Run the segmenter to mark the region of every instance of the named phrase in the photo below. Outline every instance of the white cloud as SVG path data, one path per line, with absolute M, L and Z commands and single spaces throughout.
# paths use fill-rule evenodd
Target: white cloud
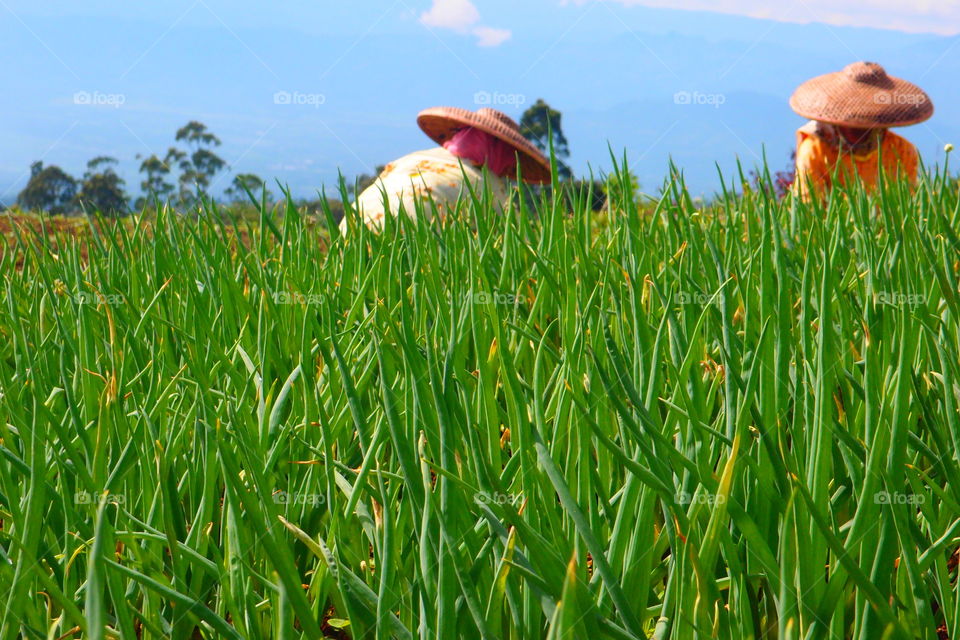
M 449 29 L 464 34 L 469 33 L 477 37 L 477 45 L 483 47 L 498 47 L 512 37 L 512 32 L 507 29 L 496 28 L 480 24 L 480 13 L 471 0 L 432 0 L 432 5 L 430 9 L 420 15 L 420 22 L 426 26 L 432 28 Z
M 501 29 L 483 26 L 475 28 L 473 32 L 478 38 L 477 46 L 486 47 L 495 47 L 499 46 L 511 38 L 512 32 L 506 29 Z
M 469 0 L 434 0 L 431 8 L 420 16 L 420 21 L 428 27 L 452 29 L 461 32 L 465 32 L 480 20 L 480 15 L 475 5 Z
M 772 10 L 769 0 L 563 0 L 560 4 L 582 4 L 593 1 L 607 1 L 629 6 L 639 5 L 651 7 L 719 12 L 765 19 L 799 23 L 820 22 L 840 26 L 870 27 L 915 32 L 924 32 L 952 35 L 960 33 L 960 0 L 808 0 L 786 1 Z

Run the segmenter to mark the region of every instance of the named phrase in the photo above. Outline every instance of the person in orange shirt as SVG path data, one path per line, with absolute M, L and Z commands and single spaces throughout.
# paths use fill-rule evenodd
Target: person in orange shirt
M 888 130 L 892 127 L 916 124 L 931 118 L 934 107 L 928 95 L 914 84 L 888 75 L 881 65 L 869 62 L 856 62 L 841 70 L 814 78 L 801 85 L 790 98 L 790 106 L 795 112 L 811 120 L 797 131 L 796 178 L 793 187 L 794 194 L 809 201 L 814 194 L 823 195 L 835 185 L 843 186 L 858 178 L 869 191 L 876 187 L 881 173 L 888 178 L 904 177 L 912 183 L 916 183 L 919 158 L 915 145 Z

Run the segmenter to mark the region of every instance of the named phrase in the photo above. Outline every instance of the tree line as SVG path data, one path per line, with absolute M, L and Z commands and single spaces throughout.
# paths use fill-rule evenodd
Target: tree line
M 201 122 L 192 121 L 177 130 L 174 145 L 161 157 L 155 154 L 145 157 L 138 155 L 141 196 L 134 198 L 127 192 L 125 181 L 116 173 L 117 159 L 107 156 L 99 156 L 90 160 L 82 176 L 75 178 L 55 164 L 46 166 L 40 161 L 32 163 L 28 183 L 17 197 L 17 206 L 24 211 L 40 211 L 60 215 L 97 212 L 110 216 L 123 216 L 134 210 L 142 210 L 157 201 L 185 208 L 193 207 L 213 184 L 216 177 L 229 167 L 215 151 L 222 141 Z M 570 154 L 569 145 L 562 129 L 562 114 L 540 99 L 523 113 L 520 123 L 522 134 L 546 154 L 552 147 L 558 162 L 558 178 L 563 182 L 572 180 L 572 172 L 567 163 Z M 227 200 L 234 203 L 246 200 L 246 190 L 258 195 L 265 187 L 264 181 L 256 174 L 242 173 L 234 177 L 225 192 Z M 375 181 L 376 176 L 362 175 L 349 187 L 348 192 L 364 188 Z M 342 208 L 339 202 L 330 201 L 336 209 Z M 267 191 L 268 201 L 273 196 Z
M 57 215 L 98 212 L 111 216 L 123 216 L 134 210 L 141 210 L 157 200 L 185 207 L 193 206 L 212 184 L 215 177 L 227 168 L 227 163 L 213 150 L 222 143 L 202 122 L 192 121 L 177 130 L 174 141 L 180 145 L 170 146 L 162 158 L 155 154 L 145 157 L 138 155 L 141 195 L 135 199 L 126 191 L 126 183 L 116 172 L 117 159 L 107 156 L 99 156 L 89 161 L 83 175 L 77 179 L 56 165 L 45 166 L 41 161 L 33 162 L 27 184 L 17 197 L 17 205 L 21 210 L 42 211 Z M 225 192 L 229 201 L 240 201 L 246 197 L 245 188 L 258 193 L 264 186 L 263 179 L 253 174 L 246 173 L 235 175 Z

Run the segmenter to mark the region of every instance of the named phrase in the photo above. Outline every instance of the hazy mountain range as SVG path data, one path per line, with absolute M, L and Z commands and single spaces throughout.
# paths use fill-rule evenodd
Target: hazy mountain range
M 920 83 L 932 96 L 938 111 L 931 122 L 906 130 L 928 163 L 942 162 L 945 142 L 960 142 L 960 38 L 879 30 L 790 24 L 706 13 L 602 5 L 566 6 L 537 14 L 537 0 L 526 9 L 531 25 L 497 48 L 478 48 L 472 39 L 424 29 L 409 10 L 399 10 L 365 31 L 346 33 L 316 17 L 300 28 L 247 24 L 233 28 L 216 21 L 121 20 L 104 16 L 34 16 L 0 21 L 0 54 L 7 63 L 0 72 L 5 98 L 0 104 L 0 201 L 10 202 L 25 182 L 30 162 L 40 159 L 80 175 L 87 159 L 103 154 L 117 157 L 131 191 L 138 190 L 137 154 L 164 154 L 180 124 L 198 118 L 224 141 L 220 153 L 235 172 L 251 172 L 288 184 L 296 195 L 312 196 L 321 185 L 333 185 L 340 169 L 348 178 L 430 142 L 415 128 L 414 116 L 421 107 L 443 104 L 475 107 L 488 102 L 516 116 L 539 96 L 561 111 L 577 173 L 609 168 L 609 148 L 628 157 L 645 190 L 656 191 L 671 156 L 696 192 L 712 192 L 718 185 L 715 162 L 728 173 L 738 158 L 751 167 L 765 151 L 773 169 L 786 167 L 800 120 L 786 105 L 791 91 L 803 80 L 861 58 L 882 62 L 890 72 Z M 216 189 L 228 186 L 226 174 Z

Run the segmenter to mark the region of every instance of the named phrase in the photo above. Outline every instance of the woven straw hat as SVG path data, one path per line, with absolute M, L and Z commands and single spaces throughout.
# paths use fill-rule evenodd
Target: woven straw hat
M 857 62 L 847 66 L 841 71 L 818 76 L 802 84 L 794 93 L 790 100 L 790 107 L 800 115 L 811 119 L 836 125 L 863 128 L 883 128 L 916 124 L 928 119 L 933 115 L 934 107 L 928 95 L 916 85 L 901 79 L 889 76 L 881 65 L 870 62 Z
M 422 111 L 417 118 L 419 127 L 432 139 L 442 145 L 460 130 L 466 127 L 474 127 L 487 133 L 508 144 L 517 150 L 523 179 L 527 182 L 544 184 L 551 181 L 550 161 L 529 141 L 523 136 L 517 123 L 503 112 L 488 108 L 482 108 L 475 112 L 455 107 L 434 107 Z

